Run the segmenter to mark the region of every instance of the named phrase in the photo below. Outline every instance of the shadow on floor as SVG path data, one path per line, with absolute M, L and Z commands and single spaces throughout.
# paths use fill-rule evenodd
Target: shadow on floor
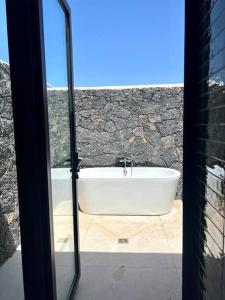
M 181 271 L 182 267 L 181 262 L 182 258 L 182 254 L 166 253 L 116 253 L 94 252 L 81 252 L 81 277 L 76 296 L 74 300 L 171 300 L 181 300 Z M 1 300 L 23 300 L 23 292 L 21 260 L 21 256 L 20 251 L 16 251 L 13 257 L 4 264 L 0 270 L 0 280 Z M 73 274 L 73 253 L 69 252 L 56 252 L 56 263 L 58 290 L 60 294 L 59 300 L 63 300 L 69 288 Z
M 11 258 L 10 258 L 1 266 L 0 271 L 0 299 L 3 300 L 23 300 L 24 298 L 23 287 L 23 283 L 22 264 L 21 251 L 17 250 L 13 255 Z
M 115 253 L 93 252 L 81 252 L 81 277 L 77 293 L 76 300 L 181 300 L 181 283 L 182 255 L 170 253 Z

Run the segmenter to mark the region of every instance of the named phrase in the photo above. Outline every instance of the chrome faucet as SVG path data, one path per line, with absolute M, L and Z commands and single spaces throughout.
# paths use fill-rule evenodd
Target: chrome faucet
M 123 175 L 126 176 L 127 176 L 127 163 L 131 163 L 131 176 L 132 174 L 132 168 L 133 164 L 132 162 L 132 158 L 126 156 L 126 152 L 121 160 L 120 158 L 120 162 L 124 163 Z
M 133 174 L 134 161 L 132 156 L 132 154 L 130 158 L 131 162 L 131 178 Z
M 81 171 L 80 170 L 83 158 L 81 157 L 80 156 L 77 160 L 77 172 Z

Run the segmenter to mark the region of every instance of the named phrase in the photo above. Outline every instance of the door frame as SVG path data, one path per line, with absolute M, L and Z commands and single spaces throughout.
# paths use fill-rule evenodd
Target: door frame
M 43 20 L 42 0 L 34 0 L 30 1 L 24 0 L 17 1 L 11 0 L 6 0 L 7 21 L 8 35 L 10 68 L 13 112 L 18 190 L 21 237 L 22 261 L 25 299 L 38 300 L 56 300 L 56 283 L 54 249 L 53 230 L 52 197 L 51 190 L 50 155 L 48 124 L 47 93 L 44 47 Z M 71 34 L 71 13 L 66 0 L 54 0 L 59 2 L 65 14 L 66 24 L 67 54 L 68 83 L 69 93 L 69 104 L 71 143 L 72 188 L 74 200 L 73 206 L 74 216 L 74 231 L 75 253 L 75 260 L 78 264 L 70 291 L 68 291 L 68 299 L 71 299 L 74 295 L 80 274 L 78 225 L 76 190 L 76 180 L 77 158 L 75 140 L 75 129 L 73 91 L 72 43 Z
M 73 280 L 67 299 L 72 299 L 75 295 L 76 289 L 79 282 L 80 276 L 80 257 L 79 234 L 79 218 L 78 211 L 77 188 L 77 178 L 78 154 L 76 146 L 76 132 L 75 117 L 74 94 L 74 90 L 73 67 L 72 34 L 71 17 L 71 10 L 66 0 L 55 0 L 59 3 L 65 15 L 65 32 L 66 40 L 67 48 L 66 46 L 67 56 L 67 67 L 68 89 L 69 102 L 68 100 L 69 109 L 70 133 L 71 159 L 72 185 L 73 209 L 73 215 L 74 237 L 74 245 L 75 253 L 74 251 L 75 267 L 75 273 L 76 275 Z
M 201 49 L 199 23 L 201 22 L 200 17 L 200 13 L 202 1 L 189 0 L 185 0 L 185 48 L 184 71 L 184 117 L 183 122 L 184 126 L 183 141 L 183 221 L 183 246 L 182 269 L 182 300 L 197 299 L 201 299 L 201 286 L 199 286 L 198 279 L 200 268 L 199 262 L 200 260 L 202 249 L 199 248 L 200 236 L 200 230 L 198 202 L 198 189 L 196 186 L 196 167 L 197 163 L 196 150 L 196 115 L 198 104 L 198 87 L 197 83 L 199 78 L 199 53 Z
M 70 133 L 71 157 L 72 184 L 73 206 L 73 215 L 74 235 L 75 263 L 75 269 L 77 276 L 75 276 L 70 290 L 69 292 L 68 299 L 72 299 L 74 297 L 78 283 L 79 283 L 81 269 L 80 264 L 80 256 L 79 233 L 79 217 L 78 213 L 79 209 L 78 207 L 77 190 L 77 181 L 78 177 L 77 173 L 78 169 L 78 154 L 76 144 L 76 131 L 75 116 L 74 93 L 74 89 L 73 66 L 72 36 L 71 15 L 71 11 L 69 6 L 66 0 L 57 0 L 61 6 L 65 14 L 66 35 L 66 39 L 67 47 L 66 46 L 67 54 L 67 69 L 68 85 L 69 107 Z

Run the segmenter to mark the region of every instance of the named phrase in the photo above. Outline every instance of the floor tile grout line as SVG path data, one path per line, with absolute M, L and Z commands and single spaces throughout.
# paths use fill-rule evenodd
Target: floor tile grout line
M 163 235 L 162 237 L 166 243 L 168 247 L 171 251 L 172 253 L 171 245 L 170 241 L 169 243 L 168 233 L 165 227 L 166 227 L 166 225 L 164 221 L 162 220 L 160 216 L 158 218 L 159 224 L 157 224 L 157 226 L 160 225 L 161 229 L 162 229 Z M 87 239 L 88 233 L 90 230 L 92 225 L 94 224 L 98 226 L 98 225 L 102 223 L 98 220 L 98 222 L 97 223 L 94 217 L 93 216 L 90 221 L 87 229 L 86 230 L 83 240 L 84 243 Z M 131 225 L 130 224 L 134 225 L 136 224 L 144 226 L 148 226 L 152 224 L 145 222 L 140 222 L 134 221 L 136 222 L 130 222 L 130 220 L 125 220 L 128 222 L 121 222 L 121 225 L 127 224 Z M 177 268 L 177 266 L 174 260 L 174 256 L 172 256 L 173 261 L 173 265 Z M 178 208 L 176 213 L 178 213 L 178 211 L 182 209 L 182 207 L 180 208 Z M 111 225 L 115 225 L 115 223 L 114 222 L 110 222 Z M 154 238 L 154 235 L 151 235 L 151 238 Z M 144 253 L 148 253 L 150 252 L 146 252 Z M 107 224 L 109 224 L 108 221 Z M 154 226 L 153 223 L 152 226 Z M 104 221 L 106 221 L 105 219 Z
M 91 226 L 93 220 L 93 216 L 90 221 L 88 223 L 87 229 L 86 229 L 83 237 L 83 241 L 79 241 L 84 244 L 85 241 L 89 230 Z M 81 213 L 83 212 L 78 212 Z M 80 228 L 80 223 L 79 226 Z

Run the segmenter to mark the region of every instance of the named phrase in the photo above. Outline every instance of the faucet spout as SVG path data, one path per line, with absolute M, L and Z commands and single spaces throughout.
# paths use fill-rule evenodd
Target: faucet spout
M 83 158 L 81 157 L 79 157 L 77 161 L 77 172 L 79 172 L 81 167 Z
M 132 159 L 128 157 L 127 156 L 125 152 L 124 157 L 119 161 L 123 163 L 124 163 L 123 174 L 126 178 L 128 172 L 127 171 L 127 163 L 131 163 L 131 177 L 132 175 Z

